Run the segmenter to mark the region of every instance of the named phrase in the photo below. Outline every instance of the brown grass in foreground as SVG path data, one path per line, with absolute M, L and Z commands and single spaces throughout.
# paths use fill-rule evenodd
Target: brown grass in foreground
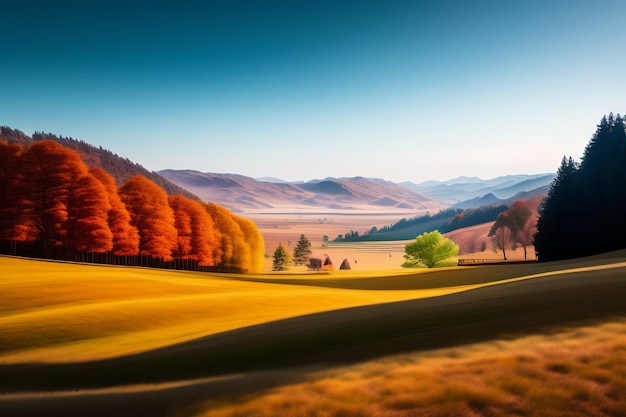
M 217 417 L 252 416 L 488 416 L 626 416 L 626 321 L 622 320 L 595 327 L 585 327 L 553 335 L 530 336 L 512 341 L 497 341 L 424 353 L 401 355 L 353 366 L 307 374 L 304 382 L 278 387 L 260 394 L 228 399 L 228 403 L 215 400 L 204 404 L 197 415 Z

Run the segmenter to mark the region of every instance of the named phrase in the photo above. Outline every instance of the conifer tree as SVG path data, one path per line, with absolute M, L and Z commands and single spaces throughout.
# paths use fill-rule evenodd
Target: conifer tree
M 289 270 L 289 265 L 292 264 L 288 253 L 281 242 L 278 246 L 275 250 L 273 254 L 272 271 L 284 271 Z
M 294 247 L 293 263 L 295 266 L 302 265 L 307 265 L 309 261 L 310 256 L 312 253 L 310 240 L 303 234 L 301 234 L 298 242 L 295 248 Z
M 624 119 L 619 115 L 610 114 L 602 119 L 585 150 L 581 164 L 575 164 L 571 158 L 563 160 L 547 197 L 540 208 L 535 239 L 535 247 L 541 260 L 552 260 L 572 258 L 605 252 L 626 247 L 626 219 L 623 214 L 626 210 L 626 189 L 623 185 L 623 180 L 626 176 L 626 133 Z
M 576 246 L 577 238 L 576 230 L 577 214 L 575 204 L 577 195 L 577 181 L 576 177 L 578 166 L 571 157 L 567 158 L 564 155 L 556 176 L 551 185 L 548 195 L 539 208 L 539 218 L 537 224 L 537 233 L 534 240 L 535 249 L 541 261 L 564 259 L 569 256 L 574 257 L 578 254 L 580 246 Z

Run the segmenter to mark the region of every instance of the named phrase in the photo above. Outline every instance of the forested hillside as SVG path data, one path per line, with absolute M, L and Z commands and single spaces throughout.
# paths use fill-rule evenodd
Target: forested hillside
M 261 271 L 264 258 L 264 245 L 262 236 L 253 222 L 235 215 L 226 209 L 212 204 L 206 204 L 182 195 L 169 196 L 160 186 L 142 175 L 134 175 L 118 187 L 114 178 L 105 169 L 87 166 L 77 152 L 51 140 L 37 140 L 27 146 L 0 138 L 0 251 L 7 254 L 67 260 L 174 268 L 248 273 Z
M 0 126 L 0 137 L 10 143 L 17 143 L 27 147 L 35 141 L 46 140 L 52 140 L 69 149 L 76 151 L 84 162 L 90 167 L 99 167 L 111 174 L 119 186 L 132 177 L 139 174 L 149 179 L 165 190 L 168 195 L 182 194 L 189 198 L 198 199 L 195 195 L 168 180 L 157 173 L 149 171 L 141 165 L 130 160 L 119 156 L 108 150 L 101 147 L 96 147 L 83 141 L 71 138 L 67 138 L 49 133 L 36 132 L 30 137 L 21 131 L 4 126 Z
M 619 115 L 610 114 L 602 119 L 584 152 L 581 163 L 577 163 L 570 157 L 563 157 L 557 176 L 552 184 L 547 198 L 540 208 L 535 241 L 535 247 L 542 261 L 565 259 L 601 253 L 626 248 L 626 191 L 624 184 L 626 176 L 626 131 L 624 118 Z
M 433 215 L 428 214 L 411 218 L 410 219 L 404 218 L 397 222 L 379 229 L 374 227 L 360 235 L 357 231 L 350 231 L 343 235 L 339 235 L 335 240 L 336 242 L 377 241 L 384 241 L 412 239 L 425 232 L 437 230 L 443 233 L 496 220 L 497 216 L 508 209 L 508 206 L 504 204 L 498 204 L 463 210 L 461 209 L 447 209 Z

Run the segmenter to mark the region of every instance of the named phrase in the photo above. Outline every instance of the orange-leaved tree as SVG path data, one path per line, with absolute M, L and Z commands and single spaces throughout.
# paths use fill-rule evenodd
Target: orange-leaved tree
M 110 206 L 108 214 L 108 221 L 109 227 L 113 235 L 113 241 L 112 254 L 119 256 L 136 256 L 139 252 L 139 235 L 136 227 L 130 224 L 131 218 L 129 213 L 119 195 L 115 180 L 111 175 L 101 168 L 91 168 L 89 172 L 102 183 L 107 193 Z
M 113 236 L 108 223 L 108 214 L 111 207 L 107 193 L 102 183 L 89 173 L 85 173 L 77 178 L 69 188 L 69 193 L 67 206 L 66 239 L 68 252 L 93 252 L 102 253 L 109 252 L 113 246 Z
M 234 220 L 233 213 L 224 207 L 209 202 L 206 207 L 220 233 L 222 253 L 219 264 L 229 270 L 245 273 L 249 272 L 252 268 L 251 264 L 252 260 L 250 247 L 246 240 L 245 236 L 238 223 Z
M 144 176 L 137 175 L 127 180 L 120 190 L 120 196 L 131 216 L 131 224 L 137 228 L 140 238 L 140 254 L 169 261 L 173 259 L 172 255 L 178 244 L 173 211 L 168 203 L 168 197 L 164 190 Z
M 219 260 L 219 232 L 216 228 L 210 215 L 200 202 L 185 197 L 181 195 L 169 196 L 169 203 L 174 212 L 175 220 L 175 224 L 178 234 L 178 247 L 176 251 L 176 257 L 183 259 L 191 259 L 197 261 L 200 266 L 213 266 L 217 264 Z
M 265 251 L 265 245 L 263 237 L 255 223 L 250 219 L 235 215 L 233 217 L 240 227 L 250 248 L 251 261 L 249 273 L 260 273 L 263 271 Z
M 34 228 L 36 239 L 40 241 L 42 246 L 43 256 L 47 258 L 58 254 L 58 249 L 66 242 L 66 229 L 68 217 L 68 200 L 70 196 L 70 190 L 80 177 L 87 174 L 87 168 L 76 152 L 62 146 L 52 140 L 43 140 L 34 143 L 25 151 L 23 162 L 24 180 L 23 184 L 25 188 L 24 209 L 27 214 L 24 225 Z

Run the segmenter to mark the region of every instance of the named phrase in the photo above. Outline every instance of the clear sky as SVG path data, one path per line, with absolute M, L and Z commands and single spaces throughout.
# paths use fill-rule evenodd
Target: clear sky
M 603 114 L 626 112 L 626 1 L 439 1 L 301 0 L 147 1 L 55 1 L 1 0 L 0 5 L 0 123 L 30 134 L 38 130 L 76 138 L 107 149 L 155 171 L 168 168 L 233 173 L 255 177 L 272 176 L 290 180 L 351 176 L 376 177 L 394 181 L 444 180 L 463 175 L 490 178 L 507 174 L 555 172 L 563 155 L 579 158 Z

